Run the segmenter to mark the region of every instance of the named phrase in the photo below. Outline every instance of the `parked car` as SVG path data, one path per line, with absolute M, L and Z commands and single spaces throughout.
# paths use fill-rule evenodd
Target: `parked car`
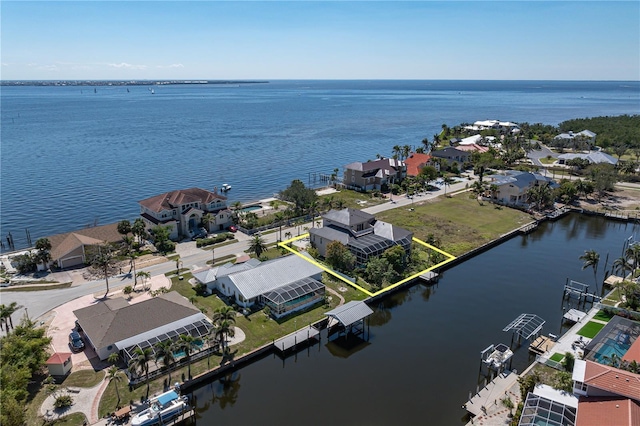
M 235 232 L 234 233 L 238 231 L 236 230 L 238 230 L 236 225 L 232 225 L 229 227 L 229 231 L 231 232 Z
M 78 352 L 82 351 L 85 347 L 84 341 L 83 341 L 81 336 L 80 335 L 77 331 L 72 331 L 69 335 L 69 344 L 73 352 Z

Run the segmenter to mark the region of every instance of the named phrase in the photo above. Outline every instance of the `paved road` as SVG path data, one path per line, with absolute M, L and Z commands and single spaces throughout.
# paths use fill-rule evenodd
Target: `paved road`
M 5 304 L 15 302 L 27 308 L 30 319 L 39 319 L 53 309 L 67 302 L 86 295 L 103 292 L 106 288 L 105 280 L 101 279 L 84 283 L 63 289 L 41 291 L 17 292 L 0 292 L 0 303 Z M 193 269 L 207 266 L 206 262 L 212 258 L 212 251 L 195 248 L 195 242 L 190 241 L 178 244 L 176 251 L 180 254 L 183 263 L 183 267 Z M 372 214 L 395 208 L 411 206 L 412 204 L 434 198 L 445 193 L 444 187 L 434 191 L 417 195 L 412 200 L 404 196 L 394 196 L 392 201 L 362 209 Z M 216 248 L 215 253 L 216 258 L 232 255 L 240 255 L 248 249 L 251 237 L 238 232 L 236 236 L 239 242 Z M 175 270 L 176 266 L 174 260 L 140 269 L 148 272 L 153 276 Z M 112 277 L 109 279 L 110 291 L 116 290 L 127 285 L 133 285 L 133 278 L 125 275 Z M 447 186 L 446 192 L 451 193 L 463 190 L 476 178 L 472 175 L 470 179 Z M 297 227 L 282 228 L 282 235 L 289 231 L 294 237 L 304 232 L 304 228 L 311 228 L 311 222 Z M 276 242 L 279 234 L 277 231 L 263 236 L 265 243 L 271 243 Z M 13 318 L 17 319 L 24 315 L 25 311 L 18 311 Z

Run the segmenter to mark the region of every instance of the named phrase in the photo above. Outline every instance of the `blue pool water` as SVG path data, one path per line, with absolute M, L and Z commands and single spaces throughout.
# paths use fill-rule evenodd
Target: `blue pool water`
M 183 357 L 186 355 L 184 351 L 185 350 L 174 351 L 174 356 L 176 359 L 179 358 Z M 198 348 L 198 350 L 201 350 L 204 344 L 205 343 L 201 340 L 199 339 L 194 342 L 195 344 Z
M 252 205 L 254 206 L 243 207 L 245 208 L 240 209 L 240 211 L 245 212 L 249 212 L 259 210 L 263 209 L 261 208 L 263 207 L 256 205 Z
M 612 355 L 614 354 L 621 358 L 629 349 L 632 343 L 626 343 L 618 340 L 610 339 L 606 339 L 606 340 L 598 351 L 593 355 L 593 359 L 597 362 L 603 364 L 607 364 Z

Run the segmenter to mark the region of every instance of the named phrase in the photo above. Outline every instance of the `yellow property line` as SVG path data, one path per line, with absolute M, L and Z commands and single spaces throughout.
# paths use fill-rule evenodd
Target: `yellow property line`
M 446 259 L 439 263 L 406 278 L 374 293 L 372 293 L 355 283 L 348 280 L 343 276 L 339 274 L 312 258 L 304 256 L 304 255 L 288 246 L 289 243 L 308 237 L 310 233 L 306 233 L 277 244 L 279 246 L 293 253 L 323 270 L 333 276 L 344 282 L 348 285 L 362 292 L 370 297 L 377 296 L 381 294 L 392 290 L 399 286 L 441 266 L 453 261 L 456 257 L 434 246 L 414 237 L 413 241 L 427 248 L 444 255 Z

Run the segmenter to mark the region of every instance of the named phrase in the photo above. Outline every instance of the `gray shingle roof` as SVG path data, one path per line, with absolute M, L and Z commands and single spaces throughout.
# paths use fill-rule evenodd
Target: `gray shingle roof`
M 357 224 L 374 220 L 375 218 L 374 216 L 368 213 L 364 212 L 360 210 L 350 208 L 346 208 L 341 210 L 331 210 L 324 215 L 323 214 L 323 218 L 339 223 L 349 226 L 352 226 Z
M 330 226 L 319 228 L 313 228 L 308 232 L 312 235 L 317 235 L 318 237 L 325 238 L 332 241 L 339 241 L 345 245 L 349 242 L 350 233 L 344 230 Z
M 85 332 L 97 349 L 171 323 L 201 312 L 177 292 L 173 291 L 142 302 L 124 306 L 120 303 L 111 303 L 99 302 L 94 305 L 74 311 L 74 312 Z

